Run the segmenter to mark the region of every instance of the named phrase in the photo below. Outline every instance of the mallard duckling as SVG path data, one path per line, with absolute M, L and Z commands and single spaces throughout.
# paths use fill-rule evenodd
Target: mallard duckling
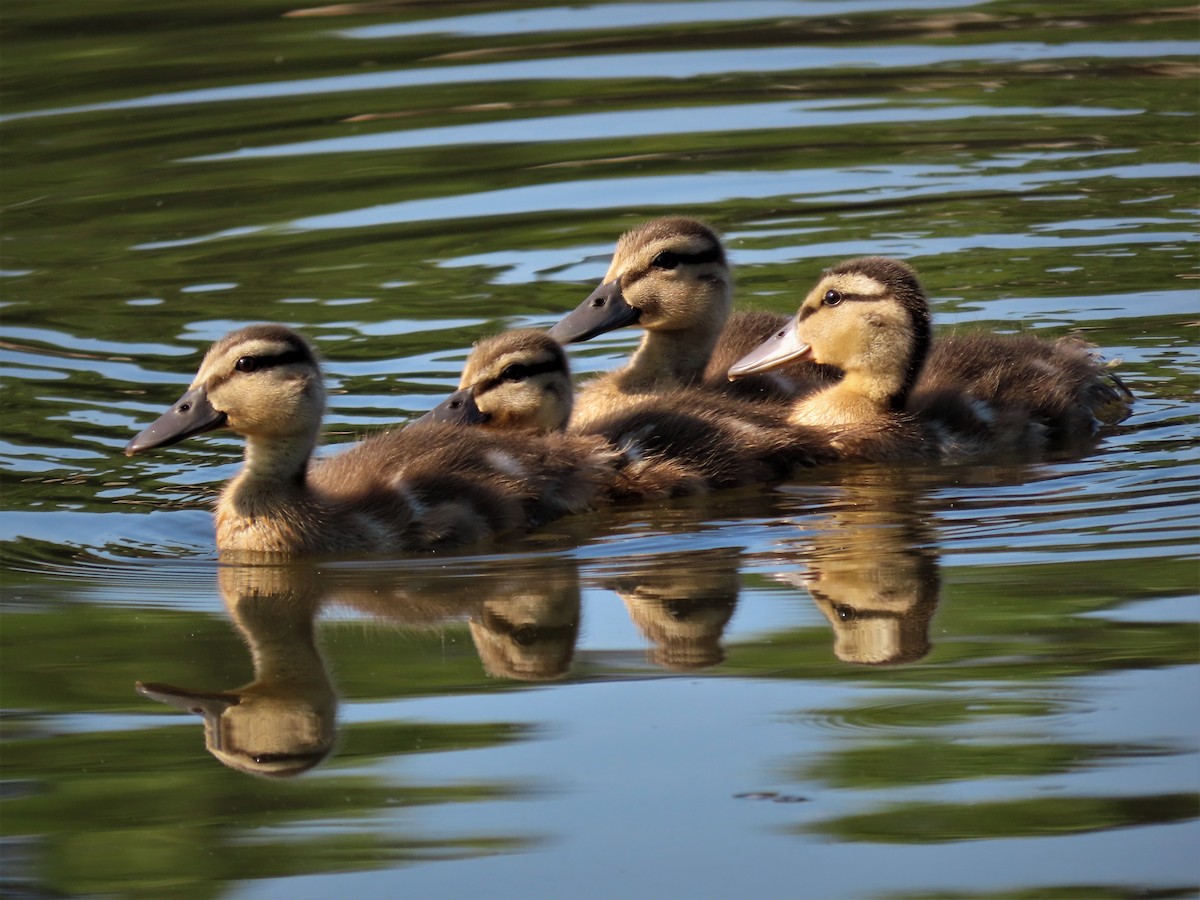
M 796 468 L 834 458 L 827 439 L 818 435 L 801 436 L 774 413 L 702 391 L 679 389 L 626 400 L 621 410 L 590 418 L 577 427 L 572 420 L 572 433 L 601 436 L 621 453 L 613 494 L 623 499 L 678 496 L 731 486 L 780 480 Z M 480 425 L 495 431 L 525 430 L 542 433 L 564 429 L 571 414 L 571 382 L 567 359 L 560 346 L 548 334 L 528 329 L 499 334 L 477 344 L 466 362 L 460 388 L 422 419 L 429 422 Z
M 1041 450 L 1052 430 L 1073 427 L 1079 415 L 1074 407 L 1060 421 L 1049 416 L 1061 396 L 1071 395 L 1074 406 L 1086 409 L 1089 430 L 1103 403 L 1120 396 L 1113 387 L 1104 387 L 1106 371 L 1081 344 L 1073 342 L 1010 341 L 1000 336 L 987 336 L 978 342 L 962 339 L 943 358 L 934 379 L 914 395 L 931 343 L 931 322 L 926 296 L 911 266 L 882 256 L 848 260 L 826 271 L 791 323 L 729 370 L 731 380 L 798 359 L 814 359 L 843 371 L 841 382 L 795 401 L 789 421 L 810 427 L 859 429 L 837 442 L 846 455 L 878 460 L 912 457 Z M 1021 367 L 1031 380 L 1019 387 L 1002 384 L 1015 354 L 1023 351 L 1028 361 Z M 972 347 L 991 346 L 990 356 L 980 352 L 978 371 L 967 362 Z M 1045 383 L 1057 379 L 1063 383 L 1050 387 Z
M 560 344 L 545 333 L 534 329 L 521 329 L 506 332 L 483 339 L 475 345 L 464 366 L 458 390 L 416 422 L 482 425 L 498 429 L 532 431 L 543 434 L 565 430 L 572 412 L 574 391 L 567 358 Z
M 787 317 L 765 312 L 738 313 L 732 316 L 732 276 L 721 241 L 712 229 L 693 218 L 667 217 L 651 221 L 622 235 L 603 283 L 572 312 L 550 329 L 549 335 L 564 343 L 587 340 L 602 333 L 636 323 L 645 333 L 628 364 L 585 385 L 576 401 L 578 422 L 622 409 L 628 397 L 699 385 L 752 400 L 790 400 L 798 391 L 825 380 L 825 374 L 809 363 L 741 382 L 731 388 L 725 376 L 728 366 L 785 324 Z
M 223 489 L 216 510 L 216 542 L 219 550 L 294 554 L 431 550 L 471 543 L 591 507 L 613 478 L 614 453 L 601 438 L 556 433 L 532 441 L 516 435 L 476 435 L 445 426 L 391 432 L 370 437 L 337 456 L 311 462 L 324 409 L 324 391 L 317 356 L 300 334 L 280 325 L 256 325 L 233 332 L 212 345 L 187 393 L 166 413 L 131 441 L 124 452 L 131 455 L 225 426 L 246 439 L 245 466 Z

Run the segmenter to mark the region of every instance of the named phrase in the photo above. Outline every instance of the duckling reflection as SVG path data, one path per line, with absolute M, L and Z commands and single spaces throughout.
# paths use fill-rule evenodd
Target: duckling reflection
M 581 596 L 577 570 L 572 560 L 568 565 L 524 579 L 485 599 L 478 613 L 469 619 L 470 632 L 486 672 L 492 676 L 527 681 L 545 681 L 563 677 L 569 671 L 577 641 L 581 616 Z
M 323 593 L 313 573 L 290 567 L 230 566 L 219 570 L 219 584 L 232 619 L 250 648 L 256 677 L 249 684 L 227 691 L 204 691 L 156 683 L 137 683 L 138 692 L 205 718 L 205 744 L 210 753 L 227 766 L 253 775 L 288 778 L 309 770 L 326 758 L 334 746 L 337 697 L 315 639 L 314 619 Z
M 803 585 L 834 630 L 834 653 L 841 661 L 867 665 L 896 665 L 921 660 L 930 650 L 929 628 L 940 594 L 940 571 L 935 539 L 928 518 L 917 509 L 917 493 L 899 485 L 902 473 L 868 469 L 861 471 L 861 482 L 846 485 L 847 501 L 818 524 L 807 558 L 807 571 L 796 576 L 781 576 L 781 580 Z
M 647 655 L 651 662 L 676 671 L 695 671 L 724 662 L 725 654 L 721 641 L 724 631 L 734 612 L 739 594 L 739 553 L 735 550 L 716 549 L 654 556 L 641 567 L 607 581 L 606 585 L 621 597 L 633 622 L 652 645 Z
M 369 615 L 376 621 L 409 629 L 440 628 L 448 622 L 466 622 L 486 674 L 526 681 L 549 680 L 565 676 L 573 659 L 581 615 L 581 598 L 576 561 L 567 557 L 552 556 L 513 564 L 512 560 L 497 559 L 473 566 L 469 573 L 425 567 L 404 571 L 354 570 L 352 579 L 341 580 L 327 602 Z

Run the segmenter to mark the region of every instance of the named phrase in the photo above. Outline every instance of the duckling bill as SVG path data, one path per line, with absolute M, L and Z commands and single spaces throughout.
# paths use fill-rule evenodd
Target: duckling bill
M 811 359 L 813 355 L 811 345 L 805 343 L 800 340 L 790 321 L 788 326 L 779 330 L 759 346 L 744 356 L 728 369 L 728 379 L 732 382 L 756 374 L 766 372 L 790 362 Z
M 124 450 L 125 455 L 132 456 L 139 452 L 175 444 L 189 437 L 217 429 L 226 424 L 225 414 L 215 409 L 208 401 L 204 389 L 200 387 L 186 392 L 175 405 L 128 443 Z
M 553 326 L 547 333 L 550 337 L 562 343 L 582 342 L 607 332 L 635 324 L 640 320 L 641 311 L 629 304 L 624 295 L 620 279 L 614 278 L 601 284 L 574 310 Z

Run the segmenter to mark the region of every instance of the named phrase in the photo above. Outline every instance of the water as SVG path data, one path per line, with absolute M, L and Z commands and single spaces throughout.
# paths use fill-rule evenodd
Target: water
M 1196 11 L 1161 2 L 1055 4 L 776 1 L 738 3 L 353 5 L 290 9 L 270 4 L 28 4 L 6 12 L 2 288 L 3 517 L 3 885 L 13 896 L 463 896 L 685 897 L 1184 896 L 1199 891 L 1197 509 Z M 130 461 L 119 450 L 179 393 L 209 342 L 237 325 L 270 319 L 302 328 L 326 355 L 333 392 L 326 432 L 331 443 L 420 415 L 447 393 L 473 340 L 507 327 L 550 324 L 592 289 L 621 230 L 664 212 L 703 216 L 726 234 L 742 304 L 790 312 L 823 266 L 866 251 L 906 257 L 921 269 L 940 327 L 1083 334 L 1115 358 L 1138 399 L 1134 414 L 1086 455 L 1015 467 L 853 468 L 695 502 L 608 510 L 557 524 L 485 553 L 417 560 L 331 561 L 273 569 L 218 568 L 207 506 L 239 459 L 236 439 L 214 435 Z M 615 365 L 637 340 L 628 330 L 571 350 L 580 373 Z M 305 771 L 285 780 L 250 776 L 244 770 Z

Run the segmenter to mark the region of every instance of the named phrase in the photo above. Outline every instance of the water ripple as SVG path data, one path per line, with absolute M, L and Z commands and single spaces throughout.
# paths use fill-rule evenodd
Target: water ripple
M 1191 41 L 1131 41 L 1127 42 L 1030 43 L 996 43 L 962 46 L 890 45 L 884 55 L 874 46 L 833 48 L 801 45 L 791 47 L 597 55 L 565 62 L 559 58 L 494 63 L 482 65 L 415 68 L 284 81 L 252 83 L 144 96 L 115 101 L 5 114 L 0 122 L 64 115 L 296 97 L 466 83 L 541 80 L 600 80 L 645 78 L 685 80 L 704 76 L 831 69 L 902 69 L 977 62 L 991 63 L 1080 59 L 1139 59 L 1161 57 L 1193 57 L 1195 48 Z
M 566 7 L 539 9 L 535 18 L 524 10 L 448 17 L 343 29 L 337 33 L 347 38 L 366 40 L 392 39 L 434 34 L 489 36 L 536 34 L 555 32 L 587 32 L 669 25 L 745 22 L 791 17 L 841 16 L 899 8 L 905 10 L 963 8 L 977 5 L 977 0 L 919 0 L 915 2 L 889 3 L 882 0 L 837 0 L 833 2 L 815 2 L 811 0 L 742 0 L 735 4 L 714 0 L 684 4 L 672 3 L 625 3 L 574 8 Z
M 978 118 L 1052 116 L 1062 119 L 1137 115 L 1139 111 L 1091 107 L 990 107 L 931 101 L 910 107 L 870 99 L 863 102 L 834 101 L 788 102 L 619 111 L 539 117 L 532 119 L 509 118 L 487 123 L 382 132 L 252 148 L 188 158 L 182 162 L 207 162 L 306 155 L 373 152 L 444 146 L 513 143 L 563 143 L 677 134 L 709 134 L 743 131 L 763 131 L 798 128 L 811 129 L 904 123 L 914 125 Z
M 976 167 L 884 166 L 870 168 L 801 169 L 769 172 L 715 171 L 696 174 L 572 181 L 396 202 L 334 213 L 309 216 L 270 226 L 230 228 L 196 237 L 147 242 L 133 246 L 136 251 L 176 248 L 253 235 L 267 236 L 471 218 L 513 216 L 564 210 L 570 211 L 626 208 L 634 197 L 642 209 L 679 209 L 737 199 L 781 197 L 798 206 L 836 203 L 843 208 L 877 204 L 893 205 L 917 198 L 952 194 L 1025 193 L 1044 185 L 1080 184 L 1103 179 L 1184 179 L 1200 175 L 1200 165 L 1187 163 L 1145 163 L 1077 171 L 1068 178 L 1060 171 L 1007 172 L 985 176 Z M 1005 249 L 1030 246 L 1030 242 L 1068 247 L 1189 240 L 1191 232 L 1181 231 L 1148 236 L 1140 234 L 1094 235 L 1071 237 L 1008 235 L 974 238 L 944 238 L 966 246 Z M 897 256 L 913 252 L 913 240 L 883 237 L 873 251 Z M 818 245 L 817 255 L 832 255 Z

